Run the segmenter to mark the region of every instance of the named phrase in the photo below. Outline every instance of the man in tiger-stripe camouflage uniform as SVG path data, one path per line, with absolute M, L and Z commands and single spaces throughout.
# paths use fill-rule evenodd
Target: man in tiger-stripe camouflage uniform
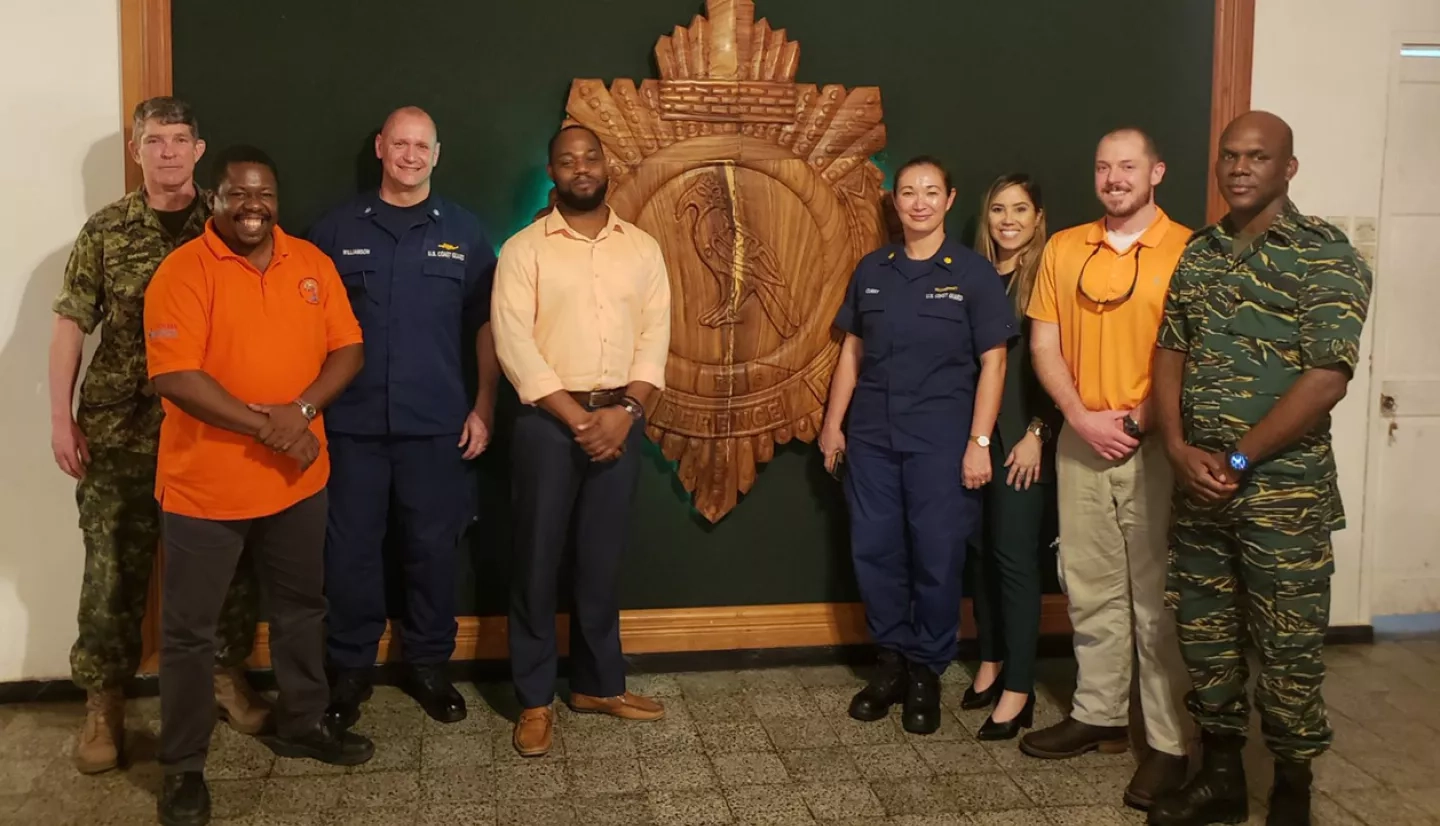
M 1310 823 L 1310 761 L 1327 750 L 1332 736 L 1320 692 L 1333 563 L 1331 532 L 1345 525 L 1330 434 L 1330 412 L 1344 395 L 1354 369 L 1371 289 L 1371 273 L 1342 233 L 1329 223 L 1300 214 L 1288 197 L 1288 183 L 1297 170 L 1290 128 L 1274 114 L 1253 111 L 1233 120 L 1221 138 L 1215 176 L 1231 212 L 1193 237 L 1174 273 L 1158 343 L 1153 377 L 1160 425 L 1178 485 L 1172 519 L 1169 603 L 1177 609 L 1178 639 L 1195 687 L 1186 702 L 1204 736 L 1203 769 L 1186 786 L 1156 803 L 1149 822 L 1162 826 L 1245 822 L 1249 812 L 1241 753 L 1249 723 L 1248 668 L 1242 640 L 1249 639 L 1262 667 L 1255 693 L 1265 739 L 1277 762 L 1267 822 L 1273 826 Z

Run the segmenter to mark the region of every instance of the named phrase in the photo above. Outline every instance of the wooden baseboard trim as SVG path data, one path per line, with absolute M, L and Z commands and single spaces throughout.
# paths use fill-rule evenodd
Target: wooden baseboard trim
M 868 640 L 861 603 L 806 603 L 798 604 L 631 610 L 621 612 L 622 647 L 627 654 L 669 653 L 858 645 Z M 452 661 L 507 659 L 507 618 L 466 616 L 457 618 L 458 629 Z M 1045 595 L 1041 601 L 1041 636 L 1068 635 L 1072 632 L 1063 595 Z M 269 627 L 262 622 L 257 632 L 255 649 L 248 663 L 253 668 L 270 668 Z M 378 662 L 384 663 L 399 659 L 392 628 L 388 624 L 380 643 Z M 970 600 L 966 599 L 962 611 L 962 638 L 973 638 L 975 630 Z M 568 615 L 557 617 L 557 639 L 562 656 L 568 651 Z

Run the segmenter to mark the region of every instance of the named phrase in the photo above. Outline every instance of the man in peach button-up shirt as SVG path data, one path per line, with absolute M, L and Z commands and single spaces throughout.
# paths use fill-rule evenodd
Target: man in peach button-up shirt
M 572 710 L 638 720 L 657 720 L 665 713 L 657 702 L 627 692 L 619 631 L 618 578 L 638 472 L 645 403 L 663 386 L 670 327 L 670 285 L 659 245 L 650 235 L 613 214 L 605 202 L 608 177 L 602 144 L 588 128 L 568 127 L 550 141 L 548 170 L 558 198 L 555 208 L 510 239 L 501 250 L 495 277 L 491 321 L 499 363 L 525 405 L 516 422 L 512 445 L 516 548 L 509 617 L 509 646 L 516 692 L 523 711 L 514 731 L 514 746 L 524 756 L 544 755 L 551 746 L 557 658 L 555 616 L 558 571 L 572 520 L 577 527 L 570 639 Z

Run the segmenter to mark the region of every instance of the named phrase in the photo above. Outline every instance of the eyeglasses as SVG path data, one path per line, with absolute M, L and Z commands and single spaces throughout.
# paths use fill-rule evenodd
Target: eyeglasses
M 1113 303 L 1121 303 L 1129 299 L 1133 294 L 1138 283 L 1139 269 L 1139 259 L 1142 248 L 1137 242 L 1135 246 L 1134 267 L 1131 284 L 1125 293 L 1117 298 L 1110 298 L 1103 300 L 1095 298 L 1085 289 L 1084 280 L 1088 265 L 1101 249 L 1101 245 L 1097 245 L 1082 266 L 1077 283 L 1077 292 L 1084 298 L 1094 304 L 1102 306 Z

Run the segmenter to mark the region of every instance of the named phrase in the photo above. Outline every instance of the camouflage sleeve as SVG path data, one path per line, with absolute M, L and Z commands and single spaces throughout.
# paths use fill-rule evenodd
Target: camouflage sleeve
M 72 320 L 87 334 L 92 333 L 100 321 L 103 311 L 103 234 L 93 221 L 87 221 L 76 239 L 67 263 L 61 289 L 52 306 L 54 314 Z
M 1348 243 L 1330 243 L 1322 247 L 1318 256 L 1310 260 L 1299 302 L 1301 358 L 1305 369 L 1342 366 L 1352 373 L 1358 360 L 1361 335 L 1367 314 L 1372 285 L 1372 276 L 1368 266 Z
M 1187 304 L 1186 277 L 1192 258 L 1188 248 L 1178 262 L 1169 286 L 1157 339 L 1157 348 L 1189 353 L 1189 339 L 1186 327 Z

